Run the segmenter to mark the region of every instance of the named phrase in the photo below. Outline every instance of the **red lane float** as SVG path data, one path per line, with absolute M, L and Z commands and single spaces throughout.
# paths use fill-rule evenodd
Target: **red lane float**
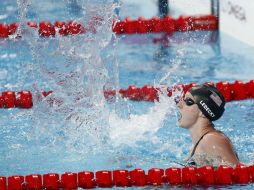
M 175 30 L 175 20 L 172 18 L 168 16 L 163 18 L 162 19 L 158 17 L 154 17 L 150 19 L 147 19 L 147 20 L 142 17 L 139 17 L 138 20 L 133 20 L 129 18 L 127 18 L 122 21 L 114 21 L 113 24 L 113 29 L 111 30 L 117 34 L 133 34 L 137 33 L 141 34 L 146 33 L 162 33 L 160 32 L 167 33 L 173 33 Z
M 153 168 L 148 170 L 147 180 L 147 184 L 155 186 L 159 186 L 162 185 L 162 184 L 164 180 L 164 170 L 159 168 Z
M 6 178 L 7 177 L 1 177 L 0 175 L 0 189 L 2 190 L 6 190 L 7 189 Z
M 44 174 L 43 177 L 43 187 L 46 189 L 57 190 L 59 185 L 59 174 L 54 173 L 50 173 L 48 174 Z
M 231 185 L 233 182 L 232 175 L 233 177 L 233 168 L 226 166 L 220 166 L 215 172 L 215 180 L 217 185 Z
M 33 103 L 32 99 L 32 95 L 30 91 L 25 90 L 17 93 L 17 97 L 16 98 L 16 93 L 12 91 L 8 91 L 2 92 L 2 96 L 0 96 L 0 108 L 12 108 L 16 107 L 21 108 L 25 108 L 27 109 L 32 107 Z
M 131 186 L 130 175 L 128 170 L 114 170 L 113 173 L 113 181 L 115 186 L 120 187 L 127 187 Z
M 66 27 L 65 25 L 66 29 L 67 35 L 74 35 L 81 34 L 86 32 L 85 28 L 79 23 L 76 23 L 78 22 L 71 20 L 73 21 L 69 21 L 66 25 Z
M 137 168 L 139 169 L 135 169 L 131 171 L 130 172 L 130 178 L 132 182 L 133 185 L 136 186 L 145 186 L 147 182 L 146 177 L 145 171 L 142 169 L 141 169 Z
M 10 34 L 9 31 L 9 25 L 8 25 L 5 23 L 0 23 L 0 38 L 8 38 L 9 34 Z
M 96 182 L 98 186 L 98 187 L 107 188 L 113 187 L 113 185 L 112 172 L 110 171 L 103 170 L 101 171 L 97 171 L 96 174 Z
M 23 187 L 24 189 L 24 176 L 12 176 L 8 177 L 8 189 L 15 190 L 22 190 Z
M 16 103 L 16 99 L 15 92 L 11 91 L 5 91 L 7 92 L 2 92 L 2 99 L 3 103 L 2 103 L 4 107 L 9 108 L 14 108 Z
M 251 181 L 254 182 L 254 165 L 248 167 Z
M 58 31 L 59 34 L 63 36 L 66 36 L 68 34 L 67 31 L 66 23 L 62 21 L 56 21 L 54 24 L 56 31 Z
M 32 174 L 25 177 L 26 184 L 25 182 L 25 185 L 26 189 L 42 189 L 42 176 L 38 174 Z
M 170 185 L 178 185 L 182 183 L 181 173 L 181 169 L 179 168 L 169 168 L 165 170 L 166 177 L 167 181 Z
M 197 169 L 198 177 L 198 184 L 205 186 L 209 186 L 215 184 L 215 181 L 214 168 L 210 166 L 203 166 L 205 167 L 201 167 Z
M 206 15 L 202 16 L 180 16 L 179 18 L 175 19 L 169 16 L 163 17 L 165 18 L 154 17 L 150 19 L 144 19 L 142 16 L 135 20 L 126 17 L 123 21 L 118 21 L 114 20 L 112 26 L 112 31 L 117 34 L 133 34 L 140 33 L 138 34 L 151 33 L 172 33 L 176 31 L 184 32 L 188 31 L 199 30 L 218 30 L 218 20 L 216 16 L 210 15 Z M 71 35 L 75 35 L 84 33 L 89 32 L 95 33 L 96 32 L 93 24 L 89 23 L 87 27 L 83 26 L 79 23 L 73 20 L 67 22 L 61 21 L 57 21 L 53 24 L 47 21 L 43 21 L 38 24 L 30 21 L 26 24 L 30 27 L 38 30 L 39 35 L 42 37 L 49 37 L 54 36 L 58 34 L 62 36 Z M 0 23 L 0 38 L 7 38 L 11 35 L 15 34 L 17 30 L 19 24 L 17 23 L 5 24 L 7 23 Z M 97 18 L 98 21 L 103 19 Z
M 198 30 L 218 30 L 218 19 L 216 16 L 210 15 L 208 15 L 206 16 L 195 17 L 191 16 L 180 16 L 176 21 L 176 31 L 182 31 L 182 32 Z
M 66 172 L 61 175 L 61 180 L 59 180 L 59 174 L 55 173 L 43 174 L 44 175 L 34 174 L 28 175 L 24 177 L 22 176 L 10 176 L 6 179 L 4 176 L 0 176 L 0 190 L 18 190 L 41 189 L 49 189 L 53 190 L 62 189 L 75 189 L 79 188 L 88 189 L 99 187 L 106 188 L 110 188 L 114 186 L 119 187 L 129 187 L 134 186 L 138 187 L 151 186 L 160 186 L 164 184 L 171 186 L 177 185 L 188 186 L 194 186 L 199 185 L 204 187 L 208 187 L 214 185 L 222 185 L 224 186 L 238 184 L 248 184 L 254 181 L 254 165 L 250 166 L 246 166 L 242 164 L 238 164 L 235 168 L 223 165 L 216 169 L 210 166 L 196 167 L 172 168 L 167 168 L 166 170 L 159 168 L 148 169 L 147 175 L 143 169 L 135 169 L 130 171 L 126 170 L 112 170 L 114 171 L 104 170 L 98 171 L 94 173 L 89 171 L 84 171 L 76 173 Z
M 246 184 L 250 182 L 251 180 L 251 174 L 248 167 L 244 165 L 240 164 L 238 165 L 234 168 L 233 175 L 233 179 L 234 183 L 241 184 Z
M 18 94 L 15 104 L 16 107 L 23 108 L 31 108 L 33 104 L 32 99 L 32 95 L 30 91 L 21 91 L 19 92 L 18 93 Z
M 46 21 L 42 21 L 44 22 L 39 23 L 39 27 L 38 31 L 40 36 L 45 37 L 55 36 L 56 33 L 54 25 L 53 26 L 50 22 Z
M 78 175 L 78 187 L 80 187 L 86 189 L 94 188 L 96 185 L 94 178 L 94 173 L 89 171 L 85 171 L 83 172 L 79 172 Z
M 207 82 L 205 84 L 215 85 L 222 94 L 227 102 L 233 101 L 246 100 L 244 99 L 254 98 L 254 80 L 250 80 L 249 82 L 244 83 L 238 80 L 232 83 L 231 83 L 223 81 L 217 83 Z M 122 89 L 119 90 L 119 94 L 120 93 L 122 97 L 127 98 L 131 100 L 138 101 L 142 100 L 147 101 L 154 101 L 158 100 L 158 92 L 160 89 L 154 87 L 149 85 L 146 85 L 141 88 L 139 88 L 133 85 L 130 85 L 126 90 Z M 181 91 L 182 89 L 183 93 L 187 93 L 188 89 L 198 84 L 195 83 L 192 83 L 188 84 L 179 84 L 171 88 L 167 88 L 167 92 L 169 97 L 171 96 L 174 91 Z M 107 94 L 111 94 L 108 91 Z
M 78 186 L 77 181 L 77 174 L 75 173 L 69 172 L 67 172 L 61 175 L 61 187 L 64 189 L 77 189 Z
M 189 186 L 197 185 L 198 181 L 197 180 L 197 171 L 196 169 L 198 168 L 194 167 L 184 167 L 186 168 L 182 168 L 182 183 L 186 185 L 191 185 Z
M 131 100 L 138 101 L 159 101 L 159 97 L 158 92 L 163 90 L 167 92 L 167 96 L 171 97 L 175 91 L 181 91 L 185 94 L 188 90 L 188 89 L 198 84 L 191 82 L 193 83 L 182 85 L 184 84 L 178 84 L 174 87 L 168 88 L 165 86 L 161 86 L 160 88 L 151 86 L 152 85 L 146 85 L 141 88 L 131 85 L 126 89 L 121 89 L 117 92 L 124 98 L 127 98 Z M 204 83 L 216 86 L 221 92 L 227 102 L 234 101 L 238 101 L 247 99 L 254 98 L 254 80 L 249 80 L 251 81 L 245 83 L 238 80 L 232 83 L 223 81 L 216 83 L 208 82 Z M 0 96 L 0 108 L 14 108 L 14 107 L 27 109 L 33 107 L 33 100 L 31 91 L 24 90 L 16 93 L 12 91 L 6 91 L 2 92 L 2 96 Z M 104 90 L 104 97 L 109 100 L 116 96 L 117 93 L 116 90 Z M 63 100 L 58 100 L 55 98 L 50 98 L 46 101 L 48 101 L 50 105 L 56 103 L 61 104 Z M 46 97 L 53 93 L 53 91 L 42 91 L 42 97 Z

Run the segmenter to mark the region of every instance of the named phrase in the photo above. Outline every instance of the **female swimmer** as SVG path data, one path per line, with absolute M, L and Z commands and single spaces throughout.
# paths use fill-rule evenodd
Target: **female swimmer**
M 213 122 L 221 117 L 224 111 L 225 102 L 224 98 L 217 88 L 211 85 L 198 85 L 188 90 L 183 99 L 178 102 L 177 104 L 180 113 L 180 117 L 178 121 L 179 126 L 187 129 L 190 133 L 192 139 L 193 147 L 190 154 L 189 158 L 187 160 L 187 165 L 195 165 L 199 166 L 204 165 L 217 165 L 226 164 L 232 166 L 234 166 L 239 163 L 238 157 L 229 138 L 225 134 L 220 131 L 215 129 Z

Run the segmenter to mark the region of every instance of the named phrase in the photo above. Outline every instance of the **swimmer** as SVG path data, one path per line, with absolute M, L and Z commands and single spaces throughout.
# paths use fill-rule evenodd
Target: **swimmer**
M 224 111 L 225 102 L 224 98 L 217 88 L 213 86 L 209 85 L 198 85 L 188 90 L 183 99 L 178 102 L 177 105 L 179 109 L 180 115 L 178 121 L 178 125 L 183 128 L 188 129 L 190 133 L 192 139 L 193 147 L 187 160 L 187 165 L 192 165 L 197 166 L 208 165 L 217 166 L 222 164 L 227 165 L 234 166 L 239 163 L 238 157 L 229 138 L 224 134 L 220 131 L 216 130 L 212 122 L 220 118 Z

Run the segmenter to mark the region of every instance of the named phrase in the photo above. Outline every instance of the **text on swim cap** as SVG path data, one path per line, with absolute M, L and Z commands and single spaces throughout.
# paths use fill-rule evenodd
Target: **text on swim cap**
M 215 117 L 215 115 L 211 110 L 206 104 L 205 101 L 204 103 L 202 99 L 200 102 L 200 104 L 207 112 L 211 117 Z

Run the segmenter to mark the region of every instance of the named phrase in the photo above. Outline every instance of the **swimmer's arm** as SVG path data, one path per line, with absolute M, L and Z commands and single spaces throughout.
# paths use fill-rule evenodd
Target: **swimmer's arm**
M 239 161 L 236 155 L 230 142 L 227 138 L 223 136 L 219 136 L 211 134 L 212 135 L 206 135 L 203 140 L 201 148 L 205 153 L 216 156 L 221 158 L 222 165 L 225 161 L 226 163 L 230 163 L 233 165 L 239 164 Z

